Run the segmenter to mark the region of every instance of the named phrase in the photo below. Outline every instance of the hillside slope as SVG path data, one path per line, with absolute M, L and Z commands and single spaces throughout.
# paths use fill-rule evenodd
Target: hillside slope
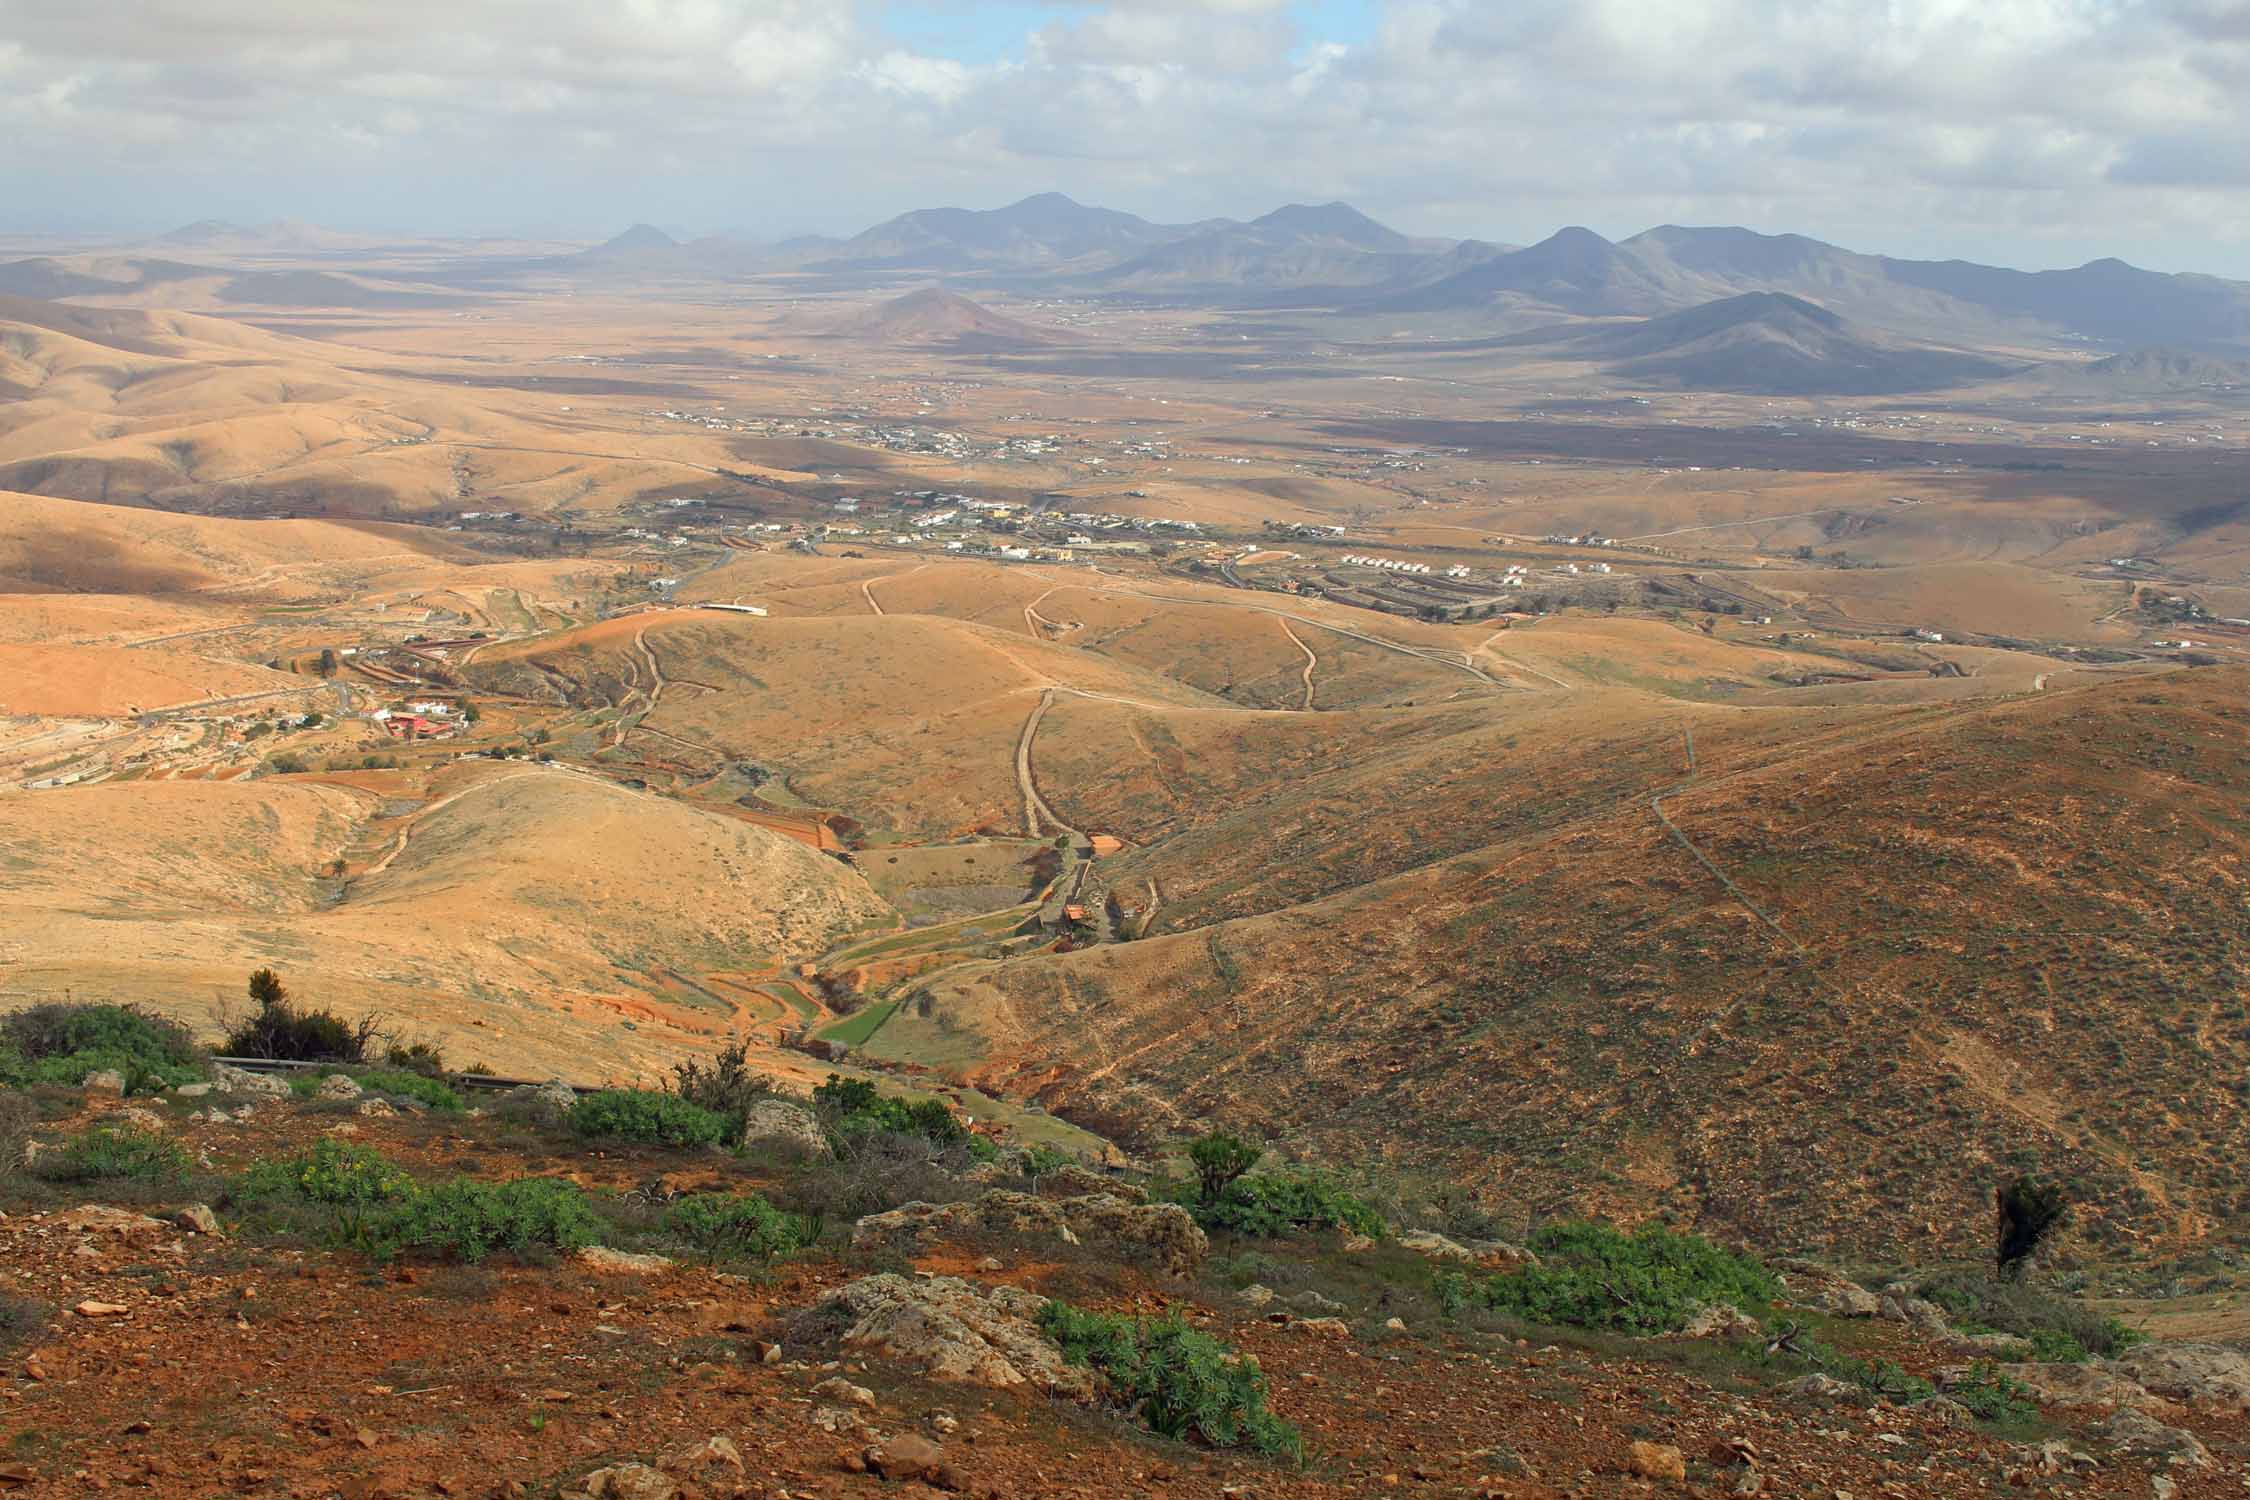
M 0 845 L 19 853 L 0 866 L 0 952 L 16 955 L 10 988 L 28 994 L 95 989 L 205 1025 L 236 998 L 248 970 L 269 964 L 289 974 L 299 992 L 343 1013 L 378 1012 L 396 1032 L 442 1040 L 451 1054 L 577 1076 L 626 1076 L 731 1032 L 732 1014 L 676 976 L 753 969 L 809 958 L 850 932 L 890 920 L 889 910 L 854 871 L 764 829 L 567 771 L 467 762 L 424 789 L 390 775 L 126 783 L 0 798 Z
M 932 1024 L 986 1037 L 985 1078 L 1153 1132 L 1209 1120 L 1269 1124 L 1318 1154 L 1430 1166 L 1522 1211 L 1664 1212 L 1766 1243 L 1925 1253 L 1981 1243 L 1993 1173 L 2034 1161 L 2081 1186 L 2089 1232 L 2106 1243 L 2191 1243 L 2250 1224 L 2250 1199 L 2230 1165 L 2250 1144 L 2240 1091 L 2250 1073 L 2250 923 L 2244 903 L 2250 737 L 2244 673 L 2208 670 L 1960 710 L 1933 710 L 1680 785 L 1661 805 L 1706 866 L 1640 796 L 1309 902 L 1129 944 L 956 971 L 933 986 Z

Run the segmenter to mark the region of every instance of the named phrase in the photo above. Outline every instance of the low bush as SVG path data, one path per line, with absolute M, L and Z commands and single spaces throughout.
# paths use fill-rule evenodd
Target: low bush
M 235 1192 L 246 1201 L 263 1201 L 285 1196 L 332 1207 L 366 1209 L 406 1199 L 419 1189 L 411 1174 L 370 1147 L 323 1137 L 301 1156 L 255 1163 L 236 1181 Z
M 426 1041 L 417 1041 L 408 1045 L 389 1044 L 386 1049 L 384 1060 L 389 1068 L 416 1073 L 429 1078 L 442 1079 L 446 1072 L 442 1050 L 434 1044 Z
M 996 1155 L 996 1148 L 970 1132 L 943 1100 L 934 1098 L 913 1101 L 900 1097 L 880 1094 L 873 1084 L 860 1080 L 847 1080 L 833 1074 L 812 1093 L 814 1108 L 840 1152 L 849 1152 L 868 1137 L 881 1132 L 918 1136 L 942 1146 L 960 1146 L 982 1160 Z
M 1700 1306 L 1724 1303 L 1746 1308 L 1766 1304 L 1780 1289 L 1774 1277 L 1756 1262 L 1699 1238 L 1651 1223 L 1629 1236 L 1606 1224 L 1578 1221 L 1548 1225 L 1531 1235 L 1529 1248 L 1540 1256 L 1541 1264 L 1489 1277 L 1473 1293 L 1482 1305 L 1528 1322 L 1651 1334 L 1678 1330 Z
M 569 1112 L 569 1126 L 581 1136 L 683 1148 L 721 1144 L 739 1136 L 741 1123 L 668 1092 L 657 1090 L 610 1089 L 582 1097 Z
M 475 1265 L 498 1251 L 533 1260 L 598 1244 L 603 1224 L 580 1189 L 571 1183 L 545 1179 L 522 1179 L 498 1183 L 457 1179 L 423 1189 L 367 1215 L 361 1228 L 362 1248 L 380 1260 L 419 1254 Z
M 1176 1317 L 1158 1321 L 1125 1319 L 1050 1300 L 1038 1316 L 1039 1327 L 1058 1343 L 1066 1361 L 1095 1370 L 1109 1396 L 1154 1432 L 1175 1439 L 1197 1439 L 1216 1448 L 1244 1448 L 1302 1463 L 1306 1450 L 1299 1431 L 1266 1409 L 1267 1381 L 1258 1366 L 1212 1336 L 1193 1330 Z
M 737 1041 L 708 1062 L 691 1058 L 675 1066 L 671 1091 L 694 1105 L 739 1120 L 751 1106 L 774 1092 L 770 1078 L 749 1068 L 747 1046 Z
M 200 1077 L 200 1052 L 186 1026 L 131 1006 L 53 1002 L 0 1016 L 0 1084 L 23 1088 L 42 1084 L 77 1087 L 90 1072 L 110 1070 L 124 1077 L 128 1094 L 155 1093 Z
M 301 1205 L 321 1211 L 311 1222 L 281 1223 L 385 1260 L 411 1254 L 476 1264 L 499 1250 L 529 1258 L 597 1243 L 602 1224 L 580 1190 L 570 1183 L 533 1178 L 492 1184 L 464 1178 L 425 1186 L 396 1163 L 365 1146 L 324 1139 L 299 1156 L 254 1164 L 229 1188 L 228 1202 L 252 1208 L 284 1211 Z
M 1385 1236 L 1389 1228 L 1378 1211 L 1322 1173 L 1277 1171 L 1232 1178 L 1214 1199 L 1200 1199 L 1188 1205 L 1193 1216 L 1207 1229 L 1260 1237 L 1273 1237 L 1299 1230 L 1339 1228 L 1375 1237 Z
M 305 1010 L 294 1004 L 280 978 L 270 969 L 257 970 L 250 978 L 249 993 L 258 1010 L 231 1026 L 222 1047 L 226 1056 L 291 1061 L 354 1064 L 364 1063 L 379 1034 L 380 1021 L 370 1015 L 351 1023 L 326 1010 Z
M 1965 1378 L 1948 1387 L 1945 1394 L 1965 1407 L 1980 1420 L 2005 1425 L 2021 1425 L 2035 1420 L 2039 1414 L 2038 1406 L 2029 1389 L 1989 1361 L 1976 1361 Z
M 797 1251 L 817 1239 L 818 1225 L 780 1210 L 758 1195 L 710 1195 L 691 1196 L 670 1207 L 663 1216 L 662 1228 L 712 1260 L 768 1260 Z
M 58 1152 L 42 1154 L 30 1169 L 35 1177 L 54 1183 L 81 1183 L 126 1181 L 153 1182 L 185 1178 L 191 1167 L 190 1158 L 180 1145 L 160 1133 L 133 1128 L 96 1125 L 69 1140 Z
M 1973 1271 L 1944 1272 L 1921 1283 L 1919 1294 L 1942 1308 L 1963 1331 L 1988 1331 L 2014 1335 L 2030 1344 L 2037 1359 L 2055 1362 L 2076 1362 L 2092 1355 L 2113 1356 L 2145 1340 L 2146 1336 L 2117 1320 L 2079 1302 L 2047 1292 L 2018 1281 L 2005 1281 Z
M 464 1110 L 464 1101 L 456 1090 L 441 1079 L 418 1072 L 395 1068 L 370 1069 L 355 1076 L 356 1080 L 365 1092 L 388 1096 L 413 1099 L 440 1113 L 455 1113 Z
M 922 1136 L 877 1130 L 851 1136 L 849 1149 L 829 1159 L 812 1161 L 776 1195 L 785 1207 L 809 1217 L 836 1220 L 855 1219 L 912 1202 L 943 1203 L 973 1196 L 979 1189 L 962 1181 L 961 1175 L 974 1161 L 965 1145 L 942 1146 Z

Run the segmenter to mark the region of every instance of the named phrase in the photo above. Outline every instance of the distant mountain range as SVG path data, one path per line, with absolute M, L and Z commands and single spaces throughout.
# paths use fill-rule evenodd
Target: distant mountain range
M 1784 292 L 1881 332 L 1950 342 L 2035 343 L 2071 338 L 2121 348 L 2153 344 L 2225 352 L 2250 348 L 2250 284 L 2201 275 L 2152 273 L 2109 259 L 2062 271 L 2025 272 L 1958 261 L 1926 262 L 1863 254 L 1798 235 L 1767 235 L 1740 228 L 1657 227 L 1618 243 L 1573 226 L 1529 247 L 1411 238 L 1341 203 L 1285 206 L 1254 220 L 1162 224 L 1046 192 L 994 210 L 935 208 L 907 213 L 842 241 L 813 238 L 762 248 L 719 239 L 680 245 L 643 226 L 576 260 L 628 257 L 638 265 L 794 265 L 831 274 L 962 277 L 1019 290 L 1256 304 L 1283 301 L 1369 317 L 1443 318 L 1505 330 L 1560 316 L 1658 316 L 1754 292 Z

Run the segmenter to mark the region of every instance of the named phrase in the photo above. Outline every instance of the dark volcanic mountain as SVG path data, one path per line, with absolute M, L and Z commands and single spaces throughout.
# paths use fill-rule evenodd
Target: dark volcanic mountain
M 996 210 L 930 209 L 907 213 L 855 236 L 836 249 L 833 263 L 862 267 L 924 267 L 946 271 L 993 268 L 1052 269 L 1097 256 L 1122 257 L 1185 232 L 1121 212 L 1084 206 L 1059 193 L 1044 193 Z
M 1585 315 L 1645 314 L 1662 312 L 1697 300 L 1657 268 L 1590 230 L 1573 226 L 1527 248 L 1493 256 L 1429 284 L 1370 304 L 1370 310 L 1389 312 L 1454 311 L 1504 311 L 1522 308 L 1545 308 Z
M 1800 235 L 1769 235 L 1738 227 L 1660 226 L 1618 243 L 1578 226 L 1525 248 L 1411 239 L 1342 203 L 1286 205 L 1254 220 L 1161 225 L 1050 193 L 987 212 L 940 207 L 902 215 L 836 246 L 809 247 L 792 261 L 836 274 L 909 270 L 1039 280 L 1082 290 L 1263 302 L 1303 294 L 1357 313 L 1468 315 L 1498 326 L 1527 326 L 1555 316 L 1658 316 L 1758 291 L 1810 299 L 1866 328 L 1915 340 L 2035 346 L 2068 337 L 2116 345 L 2154 341 L 2220 353 L 2250 348 L 2250 283 L 2144 271 L 2115 261 L 2097 261 L 2070 271 L 2025 272 L 1961 262 L 1920 262 L 1863 254 Z
M 627 254 L 646 251 L 677 248 L 679 241 L 660 229 L 645 223 L 636 224 L 597 247 L 593 253 Z
M 1707 292 L 1778 290 L 1816 298 L 1860 321 L 1898 331 L 2030 335 L 2068 334 L 2116 343 L 2153 342 L 2205 347 L 2250 343 L 2250 285 L 2208 276 L 2148 272 L 2116 260 L 2100 260 L 2072 270 L 2027 272 L 1960 261 L 1926 262 L 1865 255 L 1796 235 L 1766 236 L 1742 229 L 1663 226 L 1624 242 L 1620 248 L 1673 280 L 1698 279 Z
M 1832 311 L 1786 293 L 1750 293 L 1624 326 L 1566 335 L 1562 341 L 1573 356 L 1612 361 L 1612 372 L 1632 379 L 1702 390 L 1778 395 L 1864 395 L 1944 388 L 2004 376 L 2022 368 L 1958 351 L 1917 346 L 1856 326 Z
M 1247 224 L 1223 221 L 1157 247 L 1088 278 L 1104 288 L 1124 290 L 1274 290 L 1395 286 L 1425 280 L 1443 263 L 1440 256 L 1418 246 L 1410 239 L 1340 202 L 1323 205 L 1288 205 Z
M 2074 378 L 2122 387 L 2175 388 L 2250 386 L 2250 363 L 2219 359 L 2191 351 L 2169 348 L 2146 348 L 2098 360 L 2071 372 Z
M 1394 253 L 1412 250 L 1412 239 L 1383 225 L 1339 200 L 1322 205 L 1288 204 L 1251 222 L 1246 228 L 1267 236 L 1298 242 L 1330 242 L 1368 251 Z
M 969 349 L 1037 348 L 1057 341 L 1054 332 L 996 312 L 955 293 L 932 286 L 886 302 L 841 330 L 851 335 L 891 344 L 938 343 Z

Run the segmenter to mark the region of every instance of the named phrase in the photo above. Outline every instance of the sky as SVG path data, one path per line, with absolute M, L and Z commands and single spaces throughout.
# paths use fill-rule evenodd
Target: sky
M 855 231 L 917 206 L 991 207 L 1049 189 L 1165 221 L 1254 216 L 1282 203 L 1344 200 L 1408 233 L 1527 243 L 1574 223 L 1617 238 L 1668 221 L 1805 233 L 1861 250 L 2048 267 L 2114 255 L 2145 265 L 2250 278 L 2250 0 L 908 0 L 0 0 L 0 231 L 141 234 L 200 219 L 294 219 L 354 230 L 599 239 L 634 221 L 762 239 Z

